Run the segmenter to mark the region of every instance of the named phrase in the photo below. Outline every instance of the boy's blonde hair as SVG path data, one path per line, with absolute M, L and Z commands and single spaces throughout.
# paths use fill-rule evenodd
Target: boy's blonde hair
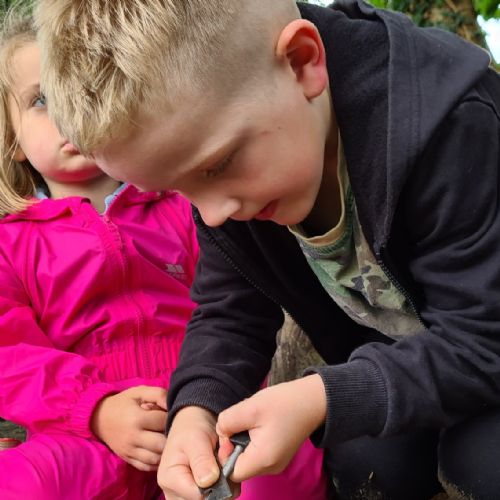
M 0 37 L 0 125 L 1 129 L 0 150 L 1 159 L 0 170 L 0 217 L 13 212 L 21 210 L 29 204 L 28 197 L 33 196 L 37 184 L 40 179 L 39 175 L 27 161 L 20 163 L 12 159 L 17 147 L 17 139 L 12 126 L 9 105 L 9 98 L 12 94 L 13 73 L 12 68 L 12 59 L 16 51 L 25 44 L 35 42 L 36 36 L 30 11 L 30 5 L 26 2 L 19 2 L 10 9 L 2 20 L 2 31 Z
M 49 113 L 63 135 L 84 153 L 92 153 L 114 138 L 124 138 L 131 128 L 140 111 L 168 112 L 189 93 L 198 98 L 210 99 L 215 94 L 226 95 L 245 79 L 253 79 L 266 57 L 270 60 L 272 46 L 283 26 L 300 15 L 294 0 L 39 0 L 35 15 L 42 55 L 42 88 L 48 100 Z

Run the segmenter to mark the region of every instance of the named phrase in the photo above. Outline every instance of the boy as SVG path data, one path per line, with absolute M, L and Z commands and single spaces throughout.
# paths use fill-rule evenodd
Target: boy
M 193 201 L 202 251 L 192 295 L 198 306 L 191 321 L 169 395 L 170 429 L 158 476 L 167 498 L 200 499 L 198 487 L 211 485 L 219 475 L 213 452 L 219 434 L 221 459 L 231 450 L 226 437 L 249 428 L 252 442 L 238 460 L 232 478 L 238 482 L 257 474 L 281 470 L 303 440 L 312 434 L 318 445 L 332 451 L 331 464 L 340 498 L 377 496 L 422 500 L 441 491 L 436 470 L 449 493 L 496 499 L 500 473 L 496 469 L 500 431 L 500 335 L 499 82 L 484 51 L 442 31 L 416 29 L 405 17 L 353 0 L 341 1 L 329 9 L 303 5 L 299 10 L 291 0 L 186 0 L 174 2 L 41 0 L 37 14 L 45 60 L 43 80 L 52 114 L 62 131 L 79 149 L 93 154 L 105 172 L 146 189 L 176 189 Z M 303 378 L 256 392 L 268 370 L 284 308 L 304 329 L 329 366 L 310 368 Z

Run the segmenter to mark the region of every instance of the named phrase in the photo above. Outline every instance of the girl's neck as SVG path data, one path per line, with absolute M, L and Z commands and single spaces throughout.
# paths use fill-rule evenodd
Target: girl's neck
M 119 187 L 120 182 L 113 179 L 105 175 L 80 183 L 62 183 L 53 181 L 49 179 L 44 179 L 49 189 L 51 198 L 56 199 L 74 196 L 88 198 L 97 211 L 101 213 L 105 208 L 105 197 L 114 192 Z

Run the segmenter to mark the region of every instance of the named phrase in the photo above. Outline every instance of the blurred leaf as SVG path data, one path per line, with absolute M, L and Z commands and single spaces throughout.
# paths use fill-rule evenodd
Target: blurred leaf
M 474 0 L 474 6 L 476 11 L 485 19 L 500 18 L 500 7 L 499 9 L 500 3 L 496 0 Z

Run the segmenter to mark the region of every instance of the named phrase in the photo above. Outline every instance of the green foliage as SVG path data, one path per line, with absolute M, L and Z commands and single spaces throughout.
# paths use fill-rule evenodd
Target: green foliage
M 487 49 L 485 34 L 476 20 L 479 15 L 486 19 L 496 18 L 500 20 L 500 7 L 499 0 L 368 0 L 375 6 L 403 12 L 410 17 L 419 26 L 424 27 L 435 26 L 458 34 L 466 39 Z M 493 66 L 498 69 L 498 65 L 492 61 Z
M 497 0 L 474 0 L 474 6 L 477 13 L 481 15 L 485 19 L 496 18 L 500 18 L 500 5 Z
M 0 9 L 4 12 L 6 11 L 13 2 L 10 0 L 1 0 L 0 7 Z
M 0 0 L 0 16 L 3 16 L 8 9 L 12 6 L 17 6 L 25 11 L 27 11 L 24 9 L 31 9 L 33 5 L 34 0 Z
M 370 0 L 370 3 L 378 7 L 390 9 L 403 12 L 410 12 L 413 19 L 419 25 L 425 25 L 425 12 L 432 8 L 437 8 L 444 7 L 446 3 L 444 0 L 428 0 L 424 1 L 414 0 Z M 496 0 L 473 0 L 473 6 L 477 15 L 481 15 L 485 19 L 496 18 L 500 19 L 500 3 Z M 457 11 L 455 22 L 459 24 L 461 14 Z
M 482 12 L 477 10 L 477 4 L 481 3 L 481 8 L 488 11 L 489 17 L 493 17 L 498 10 L 498 0 L 470 0 L 470 4 L 454 0 L 370 0 L 375 6 L 385 8 L 402 12 L 410 16 L 417 26 L 425 27 L 434 26 L 459 34 L 469 40 L 486 47 L 483 32 L 477 23 L 476 17 Z M 493 3 L 496 7 L 491 7 Z

